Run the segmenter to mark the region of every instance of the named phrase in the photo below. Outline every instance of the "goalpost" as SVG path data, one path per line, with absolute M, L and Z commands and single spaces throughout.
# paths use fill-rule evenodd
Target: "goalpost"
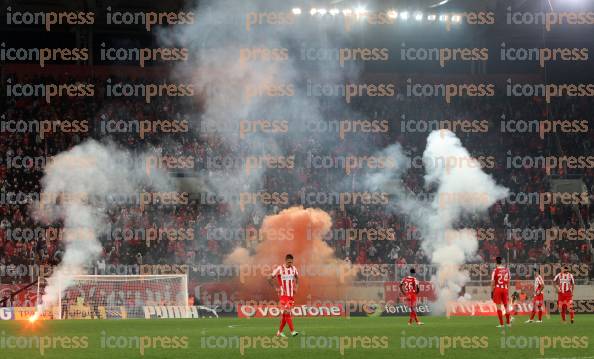
M 59 283 L 61 295 L 56 306 L 52 311 L 55 319 L 97 319 L 120 318 L 145 318 L 144 306 L 175 306 L 188 307 L 188 276 L 184 274 L 176 274 L 174 275 L 81 275 L 67 276 L 60 279 Z M 44 288 L 38 284 L 37 298 L 42 299 Z

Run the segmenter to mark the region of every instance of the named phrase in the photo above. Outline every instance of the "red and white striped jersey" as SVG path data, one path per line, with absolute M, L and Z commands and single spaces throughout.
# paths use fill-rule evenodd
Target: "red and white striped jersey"
M 419 284 L 418 285 L 418 281 L 415 277 L 409 276 L 407 276 L 402 279 L 401 283 L 401 287 L 402 287 L 405 294 L 411 294 L 416 293 L 417 288 Z
M 534 290 L 536 295 L 541 294 L 544 288 L 544 281 L 542 277 L 538 273 L 535 277 L 534 282 Z
M 568 272 L 564 273 L 563 274 L 562 272 L 557 274 L 554 278 L 554 282 L 558 284 L 560 289 L 559 290 L 560 293 L 572 293 L 572 286 L 574 283 L 574 278 L 572 274 Z
M 296 277 L 299 275 L 297 270 L 295 266 L 287 267 L 284 265 L 278 265 L 272 273 L 272 277 L 277 277 L 278 283 L 280 287 L 281 292 L 281 296 L 286 296 L 293 297 L 294 293 Z
M 510 273 L 508 268 L 502 267 L 497 267 L 493 270 L 492 274 L 492 278 L 491 278 L 495 283 L 495 287 L 498 288 L 508 289 L 510 282 Z

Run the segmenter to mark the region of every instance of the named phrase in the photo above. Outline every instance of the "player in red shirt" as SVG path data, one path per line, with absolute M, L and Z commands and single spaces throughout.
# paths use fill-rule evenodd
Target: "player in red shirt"
M 530 317 L 531 318 L 525 322 L 528 323 L 532 323 L 535 315 L 538 310 L 538 319 L 535 323 L 542 323 L 542 318 L 544 302 L 544 297 L 543 293 L 544 287 L 544 281 L 542 277 L 539 272 L 539 268 L 535 267 L 533 271 L 534 275 L 534 294 L 532 303 L 533 307 Z
M 292 336 L 295 336 L 299 334 L 294 328 L 291 315 L 291 310 L 294 305 L 294 297 L 297 291 L 298 285 L 298 272 L 295 266 L 293 266 L 293 257 L 291 254 L 287 254 L 285 258 L 285 264 L 277 266 L 268 278 L 268 281 L 278 294 L 280 299 L 280 306 L 282 310 L 282 314 L 280 327 L 276 335 L 279 336 L 285 337 L 283 331 L 285 324 L 288 324 Z M 278 287 L 275 286 L 274 281 L 275 277 L 277 280 Z
M 413 276 L 416 272 L 414 268 L 410 268 L 410 275 L 403 278 L 400 283 L 400 288 L 401 292 L 405 295 L 406 299 L 406 304 L 410 307 L 410 311 L 408 325 L 411 325 L 413 320 L 415 321 L 417 325 L 423 325 L 424 323 L 420 322 L 417 317 L 415 309 L 416 302 L 418 294 L 420 290 L 418 280 Z
M 568 266 L 563 266 L 562 271 L 555 276 L 553 282 L 555 283 L 558 294 L 558 305 L 561 315 L 564 324 L 566 320 L 566 311 L 569 307 L 570 320 L 573 325 L 574 321 L 573 294 L 575 284 L 573 275 L 569 271 Z
M 502 257 L 496 257 L 496 268 L 492 271 L 491 286 L 491 296 L 496 305 L 501 306 L 497 308 L 497 313 L 499 321 L 499 328 L 503 328 L 503 313 L 502 308 L 505 308 L 506 324 L 511 327 L 510 318 L 510 311 L 508 304 L 509 293 L 508 291 L 510 283 L 510 274 L 509 269 L 502 265 Z

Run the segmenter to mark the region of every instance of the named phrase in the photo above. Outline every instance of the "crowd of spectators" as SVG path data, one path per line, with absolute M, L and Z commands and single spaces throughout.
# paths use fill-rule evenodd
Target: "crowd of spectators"
M 455 131 L 472 156 L 492 159 L 483 169 L 514 194 L 550 191 L 551 181 L 558 178 L 581 179 L 591 200 L 594 189 L 592 168 L 573 169 L 515 168 L 506 165 L 509 156 L 587 156 L 591 154 L 594 131 L 590 128 L 583 134 L 552 133 L 541 137 L 539 133 L 502 133 L 500 125 L 503 120 L 541 121 L 547 119 L 590 120 L 591 99 L 561 99 L 549 106 L 533 99 L 479 98 L 458 99 L 447 105 L 441 98 L 421 98 L 359 99 L 350 106 L 349 111 L 369 121 L 389 121 L 389 130 L 381 133 L 351 134 L 343 140 L 338 139 L 338 133 L 296 135 L 289 133 L 270 134 L 270 140 L 277 144 L 283 153 L 295 155 L 295 168 L 289 170 L 267 169 L 252 191 L 289 192 L 288 203 L 250 206 L 238 217 L 236 207 L 223 201 L 205 202 L 205 194 L 214 189 L 207 184 L 234 175 L 232 171 L 210 171 L 205 168 L 210 156 L 242 156 L 252 150 L 249 141 L 231 145 L 216 134 L 202 132 L 201 106 L 187 99 L 160 96 L 148 104 L 141 98 L 110 98 L 99 95 L 92 98 L 55 97 L 49 105 L 40 97 L 3 97 L 3 121 L 87 121 L 89 130 L 75 133 L 51 131 L 42 136 L 36 131 L 15 132 L 3 130 L 0 139 L 0 190 L 2 202 L 0 208 L 0 266 L 40 264 L 53 267 L 59 263 L 64 251 L 62 243 L 49 235 L 51 229 L 62 224 L 41 225 L 33 218 L 34 200 L 42 190 L 43 167 L 36 159 L 48 159 L 90 138 L 104 141 L 108 139 L 131 151 L 141 152 L 149 150 L 162 155 L 192 157 L 195 168 L 175 174 L 205 181 L 206 187 L 190 194 L 188 204 L 153 206 L 143 209 L 134 204 L 111 207 L 106 214 L 112 230 L 100 237 L 104 250 L 94 269 L 102 272 L 108 264 L 220 264 L 235 247 L 244 246 L 252 250 L 258 240 L 244 234 L 260 227 L 264 216 L 292 205 L 309 205 L 301 200 L 300 194 L 309 191 L 334 191 L 346 188 L 355 192 L 365 192 L 364 179 L 367 168 L 354 169 L 349 175 L 341 168 L 318 169 L 301 166 L 309 155 L 337 157 L 369 154 L 398 142 L 409 157 L 422 156 L 428 131 L 403 131 L 401 121 L 487 121 L 488 131 Z M 525 203 L 502 200 L 493 205 L 486 214 L 477 214 L 461 220 L 456 226 L 476 229 L 480 240 L 478 254 L 472 262 L 492 262 L 495 256 L 502 256 L 512 263 L 592 263 L 592 254 L 589 243 L 585 238 L 552 240 L 542 236 L 543 230 L 554 228 L 583 228 L 594 232 L 594 212 L 589 202 L 576 205 Z M 333 230 L 327 241 L 338 257 L 356 264 L 425 264 L 429 262 L 414 222 L 407 213 L 396 212 L 381 204 L 350 206 L 343 210 L 337 203 L 317 203 L 332 216 Z M 104 133 L 102 123 L 109 121 L 155 121 L 164 119 L 190 122 L 188 133 L 149 133 L 142 139 L 138 132 Z M 402 181 L 409 190 L 420 198 L 431 198 L 436 189 L 424 186 L 424 169 L 419 165 L 406 170 Z M 389 228 L 394 231 L 394 240 L 346 240 L 343 229 Z M 165 233 L 159 241 L 146 241 L 145 232 L 136 229 L 165 228 L 183 229 L 188 238 L 180 241 Z M 220 228 L 228 227 L 231 222 L 239 234 L 223 236 Z M 10 161 L 16 157 L 29 159 L 23 167 Z M 25 282 L 27 278 L 5 278 L 3 282 Z M 342 116 L 321 106 L 331 119 Z M 32 236 L 21 235 L 26 227 L 34 231 Z M 132 229 L 132 237 L 123 235 L 124 229 Z

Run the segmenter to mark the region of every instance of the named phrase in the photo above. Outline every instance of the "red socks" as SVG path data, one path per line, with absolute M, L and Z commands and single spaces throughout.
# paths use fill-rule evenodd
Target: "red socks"
M 412 323 L 413 321 L 413 320 L 418 323 L 418 319 L 415 311 L 411 310 L 410 314 L 409 315 L 409 323 Z
M 294 332 L 294 326 L 292 320 L 291 314 L 287 313 L 282 313 L 281 322 L 279 330 L 279 332 L 282 332 L 284 328 L 285 324 L 288 324 L 289 328 L 291 332 Z
M 291 333 L 294 332 L 294 326 L 292 320 L 291 314 L 289 313 L 283 314 L 287 317 L 285 317 L 285 320 L 288 325 L 291 332 Z
M 542 306 L 538 306 L 538 308 L 536 307 L 534 307 L 532 311 L 530 316 L 530 320 L 533 320 L 534 317 L 537 312 L 538 312 L 538 320 L 541 321 L 543 313 Z
M 567 320 L 566 319 L 566 311 L 567 307 L 564 303 L 561 308 L 561 316 L 563 321 Z
M 283 333 L 282 332 L 286 323 L 286 314 L 284 313 L 282 313 L 281 322 L 279 330 L 279 332 Z
M 500 325 L 503 325 L 503 314 L 501 310 L 502 309 L 497 309 L 497 313 Z

